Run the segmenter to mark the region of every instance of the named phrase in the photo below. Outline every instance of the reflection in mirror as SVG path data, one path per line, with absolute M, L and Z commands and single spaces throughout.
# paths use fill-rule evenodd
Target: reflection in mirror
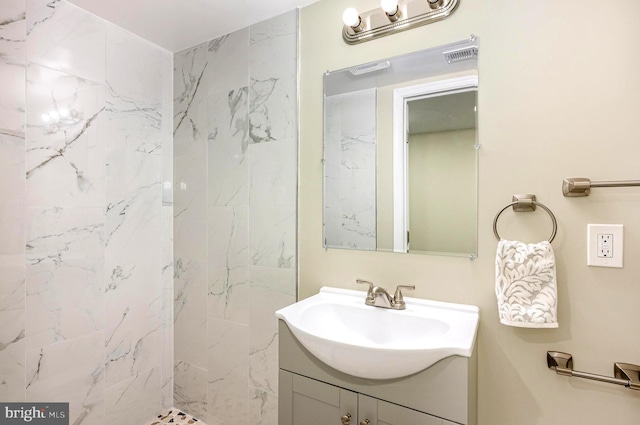
M 476 105 L 477 81 L 474 75 L 394 90 L 394 127 L 398 128 L 394 135 L 394 194 L 394 252 L 404 252 L 458 255 L 475 253 L 475 234 L 476 212 Z
M 375 88 L 332 96 L 325 99 L 325 146 L 324 161 L 325 177 L 324 212 L 325 246 L 370 250 L 376 250 L 376 93 Z
M 324 123 L 324 247 L 469 256 L 476 256 L 477 176 L 476 96 L 477 90 L 477 40 L 472 37 L 469 41 L 460 42 L 325 74 Z

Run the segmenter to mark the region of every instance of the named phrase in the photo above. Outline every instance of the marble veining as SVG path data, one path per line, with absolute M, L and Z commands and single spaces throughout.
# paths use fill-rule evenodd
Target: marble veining
M 19 329 L 17 335 L 14 331 L 14 335 L 10 334 L 8 338 L 3 338 L 3 340 L 0 340 L 0 352 L 6 349 L 13 344 L 16 344 L 23 340 L 25 336 L 25 329 Z M 14 315 L 22 315 L 23 311 L 18 310 L 14 310 Z M 15 318 L 13 321 L 20 324 L 20 320 L 15 320 Z M 6 319 L 8 315 L 4 315 L 6 320 L 12 320 L 10 319 Z
M 27 253 L 26 283 L 27 333 L 27 349 L 33 349 L 104 329 L 104 262 L 103 215 L 101 209 L 80 207 L 70 208 L 41 208 L 33 207 L 28 209 Z
M 27 205 L 81 206 L 99 206 L 103 204 L 104 178 L 104 145 L 99 126 L 99 117 L 104 107 L 104 85 L 32 63 L 27 70 L 27 101 L 29 105 L 26 116 L 27 124 L 26 151 Z
M 112 24 L 106 23 L 106 79 L 114 92 L 138 104 L 144 103 L 144 107 L 152 106 L 158 107 L 166 100 L 171 100 L 171 92 L 167 91 L 164 83 L 170 63 L 166 60 L 171 58 L 171 55 L 143 39 L 124 30 Z M 168 83 L 172 79 L 166 79 Z
M 205 90 L 200 88 L 206 86 L 206 72 L 208 64 L 207 59 L 207 45 L 205 43 L 178 54 L 176 54 L 174 66 L 174 137 L 182 126 L 190 125 L 194 138 L 199 132 L 196 121 L 191 114 L 192 106 L 198 104 L 206 95 Z
M 249 387 L 249 406 L 248 423 L 255 424 L 278 424 L 278 398 L 276 394 Z
M 0 332 L 0 373 L 2 377 L 0 380 L 0 399 L 4 401 L 25 401 L 25 378 L 25 312 L 24 307 L 19 309 L 0 309 L 0 322 L 4 324 Z
M 27 48 L 30 61 L 86 79 L 101 83 L 104 82 L 106 66 L 105 46 L 106 40 L 106 25 L 105 21 L 92 14 L 86 12 L 63 0 L 27 0 L 27 13 L 26 17 L 27 31 Z
M 26 262 L 25 255 L 25 224 L 24 209 L 25 187 L 24 153 L 25 149 L 25 120 L 26 98 L 25 93 L 26 71 L 26 6 L 24 1 L 4 2 L 0 12 L 0 181 L 4 182 L 0 188 L 0 324 L 0 400 L 11 402 L 24 401 L 26 396 L 25 369 L 26 332 L 25 289 Z
M 8 58 L 23 59 L 25 55 L 26 27 L 26 13 L 25 6 L 24 1 L 17 1 L 3 2 L 2 12 L 0 12 L 0 60 L 8 61 Z
M 3 184 L 0 188 L 0 256 L 12 257 L 16 255 L 23 255 L 25 251 L 25 245 L 24 234 L 25 228 L 24 205 L 25 192 L 24 161 L 24 152 L 25 142 L 24 137 L 0 135 L 0 178 Z
M 133 137 L 129 136 L 127 140 L 135 152 L 146 154 L 160 153 L 161 145 L 158 135 L 162 125 L 162 109 L 160 104 L 149 105 L 132 98 L 117 93 L 110 84 L 107 84 L 108 94 L 107 106 L 106 110 L 110 113 L 110 119 L 116 121 L 119 119 L 114 114 L 123 114 L 127 123 L 134 123 L 137 127 L 138 136 L 143 134 L 143 138 Z
M 249 52 L 251 81 L 250 86 L 251 93 L 250 108 L 250 134 L 252 143 L 261 143 L 292 138 L 296 136 L 297 127 L 296 120 L 296 85 L 297 17 L 296 12 L 292 11 L 269 20 L 252 26 L 250 30 L 250 48 Z
M 174 274 L 173 251 L 173 210 L 172 206 L 162 206 L 162 266 L 161 270 L 162 278 L 162 310 L 169 310 L 173 311 L 173 278 Z
M 208 96 L 208 119 L 209 123 L 208 148 L 208 206 L 237 205 L 248 205 L 248 166 L 247 151 L 249 139 L 248 134 L 248 114 L 247 109 L 248 87 L 242 87 L 226 93 Z
M 2 92 L 0 99 L 0 135 L 24 136 L 24 122 L 25 100 L 24 90 L 26 61 L 26 9 L 25 0 L 4 1 L 0 13 L 0 88 Z
M 211 225 L 209 229 L 209 262 L 208 313 L 210 317 L 221 318 L 241 323 L 247 323 L 248 295 L 247 291 L 248 275 L 248 207 L 211 207 L 209 214 L 209 221 Z
M 251 140 L 255 143 L 265 142 L 277 139 L 271 124 L 271 117 L 273 114 L 269 102 L 278 82 L 278 78 L 271 78 L 266 80 L 252 80 L 251 88 L 252 100 L 250 112 L 251 121 L 250 122 L 250 130 Z M 273 108 L 275 112 L 279 108 Z
M 207 361 L 206 348 L 206 338 L 200 336 L 207 328 L 207 284 L 206 263 L 194 260 L 186 261 L 178 257 L 175 264 L 174 295 L 174 333 L 178 336 L 175 341 L 174 355 L 176 363 L 181 362 L 206 370 Z M 188 339 L 189 343 L 183 342 Z
M 144 424 L 148 419 L 162 409 L 161 400 L 159 396 L 160 388 L 160 368 L 154 368 L 150 370 L 131 377 L 105 389 L 105 423 L 114 424 Z
M 170 388 L 173 384 L 173 355 L 162 358 L 162 346 L 172 351 L 172 300 L 162 300 L 172 287 L 172 250 L 164 246 L 171 243 L 172 214 L 163 208 L 163 181 L 172 181 L 172 163 L 164 157 L 172 154 L 172 55 L 63 0 L 5 0 L 0 15 L 0 178 L 5 184 L 0 192 L 0 323 L 10 324 L 0 329 L 0 400 L 8 401 L 70 401 L 70 423 L 103 425 L 108 421 L 127 424 L 133 416 L 138 423 L 158 413 L 164 403 L 173 404 Z
M 273 312 L 296 301 L 296 274 L 294 269 L 288 269 L 264 267 L 250 267 L 249 314 L 249 371 L 250 385 L 254 388 L 274 394 L 278 392 L 278 334 L 277 321 L 271 319 Z
M 24 161 L 25 139 L 25 109 L 26 101 L 25 94 L 26 64 L 26 33 L 25 4 L 19 1 L 4 3 L 0 15 L 0 90 L 1 94 L 0 99 L 0 181 L 4 182 L 0 189 L 0 257 L 24 254 Z M 4 274 L 4 267 L 0 264 L 0 274 Z M 0 295 L 2 289 L 0 284 Z
M 25 297 L 25 259 L 24 255 L 6 256 L 0 254 L 0 269 L 3 273 L 0 273 L 0 311 L 5 311 L 17 309 L 24 309 Z
M 175 406 L 180 409 L 198 418 L 207 418 L 207 373 L 206 369 L 202 369 L 184 362 L 177 361 L 174 370 L 174 375 L 175 383 L 174 390 Z
M 247 397 L 248 365 L 247 361 L 248 353 L 248 326 L 221 320 L 211 320 L 212 325 L 209 329 L 208 344 L 209 359 L 208 368 L 208 399 L 209 423 L 247 423 L 247 410 L 248 402 Z
M 206 76 L 205 71 L 207 67 L 207 47 L 205 43 L 175 55 L 174 67 L 174 175 L 175 179 L 174 202 L 174 250 L 180 258 L 206 259 L 206 233 L 201 231 L 206 225 L 206 215 L 207 137 Z
M 207 70 L 207 92 L 210 96 L 222 93 L 228 93 L 233 90 L 243 87 L 248 87 L 249 83 L 249 46 L 250 28 L 245 28 L 216 39 L 212 40 L 208 43 L 208 49 L 207 60 L 210 65 Z
M 79 424 L 102 424 L 104 417 L 104 401 L 103 332 L 99 331 L 85 336 L 27 352 L 26 359 L 26 374 L 27 378 L 26 387 L 27 401 L 62 401 L 70 403 L 70 423 Z M 59 380 L 60 376 L 65 376 L 65 380 Z
M 173 375 L 174 355 L 174 337 L 173 314 L 172 309 L 163 309 L 162 314 L 161 349 L 162 353 L 161 378 L 162 405 L 163 409 L 174 405 L 173 393 L 174 379 Z
M 325 116 L 324 151 L 325 173 L 324 212 L 324 227 L 325 245 L 333 247 L 345 247 L 375 251 L 377 233 L 376 194 L 376 89 L 369 89 L 361 91 L 331 96 L 325 99 Z
M 208 44 L 204 43 L 174 55 L 174 112 L 173 139 L 174 191 L 173 196 L 174 210 L 173 221 L 174 259 L 173 328 L 174 332 L 173 399 L 176 407 L 201 419 L 206 418 L 207 410 L 207 344 L 206 340 L 207 318 L 207 154 L 208 125 L 207 90 L 209 65 L 207 60 Z
M 295 224 L 296 170 L 297 152 L 295 139 L 262 144 L 254 144 L 250 146 L 250 191 L 249 226 L 251 230 L 249 236 L 249 252 L 251 264 L 255 265 L 284 268 L 295 268 Z
M 208 42 L 208 52 L 211 53 L 217 53 L 225 43 L 226 41 L 230 36 L 230 34 L 228 34 L 223 36 L 216 39 L 214 39 Z
M 105 347 L 106 351 L 105 364 L 105 369 L 107 384 L 114 384 L 137 374 L 148 370 L 161 364 L 161 358 L 159 349 L 161 345 L 160 318 L 155 308 L 150 308 L 139 302 L 133 303 L 131 307 L 126 307 L 119 318 L 113 318 L 113 312 L 107 320 Z
M 163 122 L 169 117 L 163 116 L 164 60 L 163 53 L 143 40 L 107 23 L 106 32 L 106 105 L 104 125 L 106 138 L 105 155 L 106 172 L 105 195 L 105 253 L 106 269 L 109 280 L 104 298 L 109 315 L 106 325 L 105 358 L 105 379 L 108 386 L 113 387 L 133 378 L 151 373 L 154 381 L 152 388 L 139 391 L 139 403 L 144 404 L 145 391 L 158 396 L 158 408 L 161 401 L 162 330 L 163 284 L 163 242 L 168 240 L 163 231 L 165 218 L 162 209 Z
M 176 54 L 174 60 L 174 269 L 175 279 L 174 318 L 175 344 L 174 393 L 176 406 L 210 423 L 277 423 L 277 331 L 273 311 L 295 300 L 297 155 L 296 88 L 297 12 L 291 12 L 232 33 Z

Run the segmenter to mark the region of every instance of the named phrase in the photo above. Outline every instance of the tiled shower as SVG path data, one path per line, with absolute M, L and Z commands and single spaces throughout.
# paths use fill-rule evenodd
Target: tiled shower
M 0 401 L 70 401 L 70 424 L 137 424 L 146 422 L 173 405 L 209 423 L 277 423 L 277 334 L 273 310 L 296 300 L 297 15 L 295 11 L 173 55 L 63 0 L 0 0 L 0 234 Z

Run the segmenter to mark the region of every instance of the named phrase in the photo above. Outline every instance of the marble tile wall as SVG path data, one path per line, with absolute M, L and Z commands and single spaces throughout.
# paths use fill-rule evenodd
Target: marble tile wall
M 324 211 L 324 236 L 326 246 L 370 250 L 376 250 L 376 88 L 325 97 L 325 137 L 324 156 L 325 164 Z
M 25 303 L 25 286 L 26 262 L 24 202 L 25 203 L 25 123 L 26 41 L 26 0 L 0 0 L 0 84 L 2 89 L 0 97 L 0 178 L 3 183 L 0 187 L 0 374 L 0 401 L 24 401 L 26 396 L 25 371 L 26 330 Z
M 173 374 L 172 125 L 170 119 L 173 106 L 172 54 L 62 0 L 0 0 L 0 179 L 0 293 L 0 399 L 4 401 L 70 401 L 71 424 L 142 423 L 173 404 Z
M 179 52 L 174 56 L 174 219 L 175 399 L 176 407 L 211 424 L 277 424 L 277 324 L 274 311 L 296 300 L 297 88 L 297 10 Z

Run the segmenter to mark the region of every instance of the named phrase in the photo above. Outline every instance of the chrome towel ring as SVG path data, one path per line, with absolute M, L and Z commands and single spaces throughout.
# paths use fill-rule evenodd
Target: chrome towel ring
M 535 195 L 526 194 L 528 195 L 513 195 L 513 199 L 514 201 L 502 208 L 496 215 L 493 222 L 493 230 L 495 237 L 499 240 L 501 239 L 497 230 L 497 222 L 499 217 L 507 208 L 512 207 L 515 212 L 535 211 L 537 205 L 547 212 L 551 218 L 553 227 L 551 235 L 548 241 L 551 243 L 554 239 L 557 233 L 557 221 L 555 216 L 550 209 L 543 204 L 536 201 Z

